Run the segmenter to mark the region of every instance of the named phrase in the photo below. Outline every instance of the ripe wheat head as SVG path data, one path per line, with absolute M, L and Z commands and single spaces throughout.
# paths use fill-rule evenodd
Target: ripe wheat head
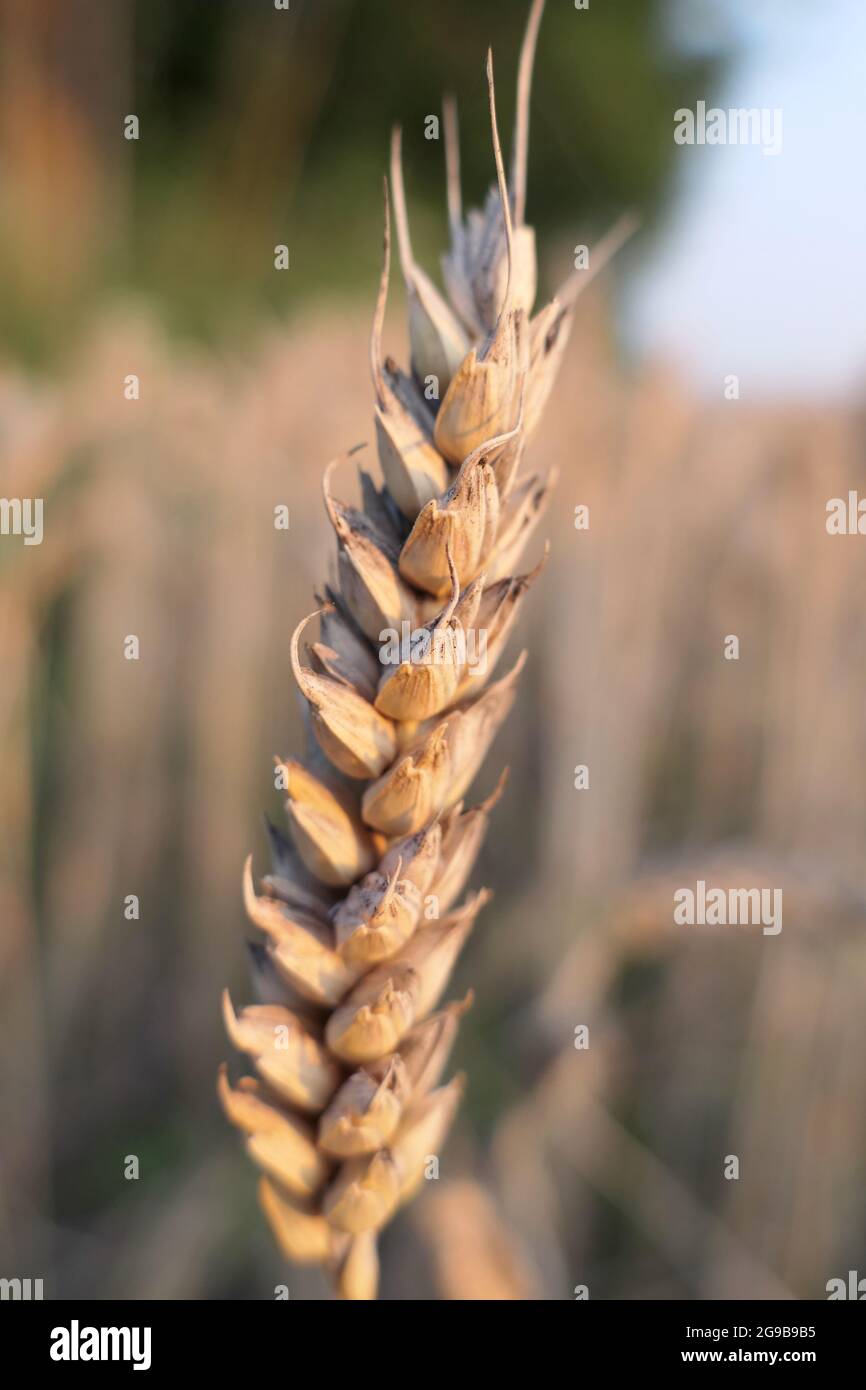
M 488 895 L 483 890 L 460 901 L 503 782 L 486 802 L 466 808 L 463 800 L 513 700 L 524 656 L 499 680 L 490 681 L 536 570 L 514 573 L 548 499 L 552 480 L 522 469 L 525 452 L 559 367 L 578 293 L 628 233 L 621 223 L 547 306 L 533 315 L 536 286 L 535 237 L 525 215 L 530 82 L 543 0 L 533 0 L 521 54 L 510 188 L 506 182 L 497 129 L 491 54 L 486 60 L 495 178 L 483 208 L 462 216 L 456 106 L 446 100 L 443 115 L 450 245 L 442 265 L 447 300 L 413 259 L 403 184 L 400 133 L 395 131 L 385 198 L 384 260 L 371 337 L 375 430 L 383 487 L 360 468 L 361 507 L 347 505 L 335 496 L 337 459 L 324 472 L 324 500 L 336 539 L 336 566 L 315 613 L 300 621 L 291 643 L 292 668 L 306 708 L 310 750 L 305 760 L 277 760 L 286 795 L 290 838 L 271 827 L 272 872 L 256 888 L 249 860 L 244 875 L 245 910 L 263 938 L 251 951 L 259 1003 L 237 1011 L 224 995 L 226 1031 L 257 1074 L 231 1085 L 224 1067 L 217 1082 L 223 1107 L 261 1171 L 260 1201 L 282 1251 L 292 1261 L 325 1265 L 344 1299 L 375 1299 L 378 1285 L 377 1233 L 418 1188 L 443 1144 L 464 1087 L 460 1076 L 440 1085 L 466 999 L 440 1006 L 453 965 Z M 391 266 L 391 202 L 408 305 L 411 365 L 405 373 L 380 347 Z M 304 629 L 317 616 L 320 639 L 301 645 Z

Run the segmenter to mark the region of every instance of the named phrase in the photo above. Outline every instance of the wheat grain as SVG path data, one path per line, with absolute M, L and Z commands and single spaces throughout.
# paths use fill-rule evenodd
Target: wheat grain
M 398 131 L 393 139 L 390 186 L 408 304 L 411 371 L 403 372 L 381 349 L 391 258 L 389 188 L 386 180 L 383 266 L 371 337 L 376 433 L 383 489 L 361 470 L 363 505 L 352 508 L 332 494 L 333 464 L 324 475 L 325 504 L 337 541 L 336 579 L 320 599 L 320 640 L 302 652 L 303 619 L 292 636 L 292 668 L 306 706 L 312 751 L 304 761 L 277 760 L 286 784 L 291 841 L 271 830 L 273 869 L 256 893 L 249 861 L 243 879 L 247 913 L 266 941 L 252 953 L 262 1003 L 236 1011 L 225 997 L 226 1030 L 258 1074 L 232 1088 L 223 1068 L 218 1089 L 228 1117 L 246 1136 L 247 1151 L 262 1170 L 261 1205 L 283 1252 L 293 1261 L 325 1264 L 343 1298 L 374 1299 L 378 1280 L 377 1233 L 421 1184 L 430 1158 L 440 1151 L 462 1092 L 461 1078 L 440 1086 L 460 1016 L 471 1000 L 437 1010 L 454 964 L 488 895 L 479 892 L 457 907 L 502 785 L 487 802 L 467 811 L 462 801 L 514 699 L 523 656 L 505 677 L 488 682 L 536 570 L 514 578 L 514 568 L 542 513 L 551 485 L 538 475 L 518 476 L 525 446 L 551 385 L 570 325 L 577 286 L 569 283 L 547 308 L 531 319 L 536 280 L 534 234 L 524 223 L 530 73 L 543 0 L 533 0 L 521 61 L 512 191 L 507 188 L 498 138 L 491 54 L 487 74 L 496 180 L 483 209 L 462 217 L 455 104 L 447 102 L 444 114 L 451 249 L 442 263 L 450 304 L 413 260 Z M 409 631 L 409 647 L 387 661 L 383 642 Z

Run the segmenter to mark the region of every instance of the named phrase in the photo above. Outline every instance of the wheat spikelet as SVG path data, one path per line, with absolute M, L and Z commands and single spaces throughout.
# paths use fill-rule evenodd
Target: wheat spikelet
M 519 557 L 542 515 L 551 482 L 520 471 L 524 451 L 561 357 L 577 292 L 576 280 L 534 317 L 535 236 L 524 220 L 530 74 L 543 0 L 533 0 L 520 64 L 512 187 L 507 187 L 497 132 L 491 54 L 487 74 L 496 179 L 483 210 L 461 215 L 455 107 L 444 110 L 451 249 L 442 262 L 449 304 L 413 259 L 397 131 L 393 140 L 390 187 L 385 183 L 384 261 L 371 338 L 376 436 L 384 488 L 361 469 L 362 507 L 349 506 L 336 497 L 341 459 L 325 471 L 325 504 L 337 541 L 336 577 L 320 598 L 319 612 L 301 620 L 291 641 L 293 671 L 306 706 L 311 751 L 304 761 L 281 760 L 291 839 L 271 828 L 272 870 L 256 891 L 249 861 L 244 876 L 245 906 L 265 943 L 251 948 L 260 1003 L 237 1012 L 225 997 L 226 1030 L 257 1073 L 232 1087 L 223 1068 L 218 1091 L 229 1119 L 245 1134 L 248 1153 L 261 1170 L 260 1203 L 287 1258 L 326 1265 L 345 1299 L 374 1299 L 377 1288 L 377 1233 L 421 1184 L 429 1158 L 440 1150 L 460 1098 L 462 1079 L 440 1084 L 461 1015 L 470 1001 L 440 1005 L 455 961 L 488 894 L 462 896 L 502 782 L 488 802 L 467 809 L 463 799 L 514 699 L 522 656 L 506 675 L 490 680 L 535 570 L 514 576 Z M 380 350 L 391 263 L 390 200 L 408 301 L 411 370 L 404 372 Z M 302 635 L 313 616 L 320 617 L 320 640 L 302 648 Z

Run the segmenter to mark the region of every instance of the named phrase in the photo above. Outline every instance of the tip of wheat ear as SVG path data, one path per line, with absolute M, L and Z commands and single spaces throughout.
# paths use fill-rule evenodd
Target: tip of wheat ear
M 533 0 L 520 61 L 511 185 L 508 189 L 499 142 L 491 54 L 486 71 L 496 180 L 482 212 L 462 218 L 455 104 L 444 109 L 450 246 L 443 262 L 447 299 L 413 260 L 399 132 L 392 144 L 391 180 L 401 267 L 407 287 L 411 365 L 406 373 L 381 351 L 390 259 L 390 211 L 387 180 L 383 269 L 371 336 L 377 446 L 384 486 L 361 471 L 362 506 L 352 507 L 336 499 L 331 484 L 338 460 L 324 472 L 324 495 L 337 546 L 336 583 L 326 588 L 317 613 L 301 619 L 291 640 L 291 666 L 306 706 L 310 746 L 305 759 L 277 758 L 287 796 L 288 838 L 268 824 L 272 866 L 256 891 L 250 859 L 244 870 L 244 906 L 263 939 L 251 948 L 258 1003 L 237 1011 L 226 992 L 223 1011 L 229 1037 L 257 1074 L 231 1085 L 225 1067 L 217 1079 L 220 1101 L 261 1173 L 260 1204 L 283 1254 L 293 1262 L 325 1266 L 340 1298 L 375 1299 L 378 1281 L 377 1234 L 433 1171 L 463 1091 L 462 1077 L 442 1083 L 460 1018 L 472 1001 L 441 1004 L 455 963 L 489 894 L 463 895 L 505 777 L 488 799 L 466 809 L 463 800 L 514 698 L 525 652 L 505 677 L 491 676 L 537 571 L 515 573 L 543 512 L 550 485 L 522 469 L 524 454 L 562 356 L 576 295 L 571 284 L 535 316 L 535 234 L 524 224 L 529 90 L 542 0 Z M 395 659 L 386 643 L 407 630 L 413 640 Z M 319 641 L 302 643 L 312 617 L 320 619 Z

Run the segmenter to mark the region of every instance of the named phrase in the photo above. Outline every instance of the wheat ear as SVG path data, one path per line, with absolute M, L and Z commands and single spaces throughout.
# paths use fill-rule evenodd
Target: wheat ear
M 496 181 L 483 211 L 461 216 L 454 105 L 445 112 L 451 245 L 443 264 L 450 305 L 413 259 L 397 131 L 392 145 L 391 190 L 409 313 L 411 373 L 382 356 L 381 341 L 391 262 L 390 209 L 386 180 L 384 258 L 371 338 L 376 437 L 384 487 L 361 470 L 362 507 L 347 506 L 334 495 L 339 459 L 325 471 L 325 505 L 337 539 L 336 575 L 319 600 L 320 639 L 302 650 L 303 618 L 292 638 L 291 660 L 307 713 L 311 751 L 304 761 L 277 761 L 287 798 L 290 839 L 270 826 L 273 869 L 256 890 L 249 861 L 244 874 L 245 909 L 264 940 L 251 948 L 259 1003 L 236 1012 L 225 994 L 227 1032 L 257 1073 L 232 1086 L 223 1067 L 217 1087 L 228 1118 L 245 1134 L 247 1152 L 261 1170 L 260 1201 L 282 1251 L 292 1262 L 324 1264 L 344 1299 L 375 1299 L 378 1285 L 377 1234 L 418 1187 L 441 1148 L 462 1092 L 461 1078 L 440 1084 L 461 1015 L 471 1000 L 439 1006 L 453 965 L 488 894 L 478 892 L 459 904 L 503 782 L 486 802 L 466 809 L 463 799 L 513 699 L 523 656 L 503 678 L 489 681 L 535 572 L 514 576 L 516 564 L 542 513 L 551 483 L 520 470 L 524 448 L 560 359 L 572 312 L 567 293 L 531 319 L 535 287 L 534 237 L 522 221 L 529 85 L 527 60 L 521 63 L 515 172 L 521 189 L 514 222 L 497 132 L 491 55 L 487 74 Z M 534 0 L 524 47 L 530 61 L 544 0 Z

